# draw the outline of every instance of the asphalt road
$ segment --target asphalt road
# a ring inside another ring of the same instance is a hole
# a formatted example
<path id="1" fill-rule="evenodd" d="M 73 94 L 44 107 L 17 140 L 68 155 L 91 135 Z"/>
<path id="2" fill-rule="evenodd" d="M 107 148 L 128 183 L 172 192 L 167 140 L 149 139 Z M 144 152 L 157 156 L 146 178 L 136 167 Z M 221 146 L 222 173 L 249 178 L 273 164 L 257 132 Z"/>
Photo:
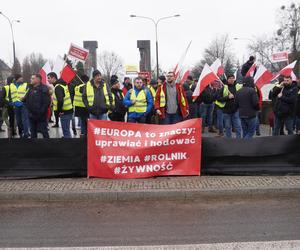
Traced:
<path id="1" fill-rule="evenodd" d="M 288 197 L 239 197 L 221 200 L 169 201 L 162 201 L 103 203 L 98 202 L 89 203 L 85 202 L 75 203 L 5 203 L 0 203 L 0 247 L 52 247 L 93 246 L 123 246 L 128 245 L 135 246 L 142 245 L 191 244 L 225 242 L 271 241 L 288 240 L 300 240 L 300 195 L 295 194 Z"/>

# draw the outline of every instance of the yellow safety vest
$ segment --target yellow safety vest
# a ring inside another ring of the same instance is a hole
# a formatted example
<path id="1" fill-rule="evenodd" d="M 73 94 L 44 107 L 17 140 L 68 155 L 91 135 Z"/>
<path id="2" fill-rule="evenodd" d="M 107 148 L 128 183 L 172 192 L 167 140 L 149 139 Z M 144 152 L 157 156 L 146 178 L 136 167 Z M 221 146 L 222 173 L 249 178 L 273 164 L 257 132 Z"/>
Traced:
<path id="1" fill-rule="evenodd" d="M 138 93 L 137 97 L 134 89 L 129 90 L 131 91 L 130 96 L 130 100 L 132 101 L 136 100 L 135 104 L 129 107 L 129 112 L 145 113 L 147 110 L 147 103 L 146 90 L 142 90 Z"/>
<path id="2" fill-rule="evenodd" d="M 9 94 L 10 86 L 9 85 L 5 85 L 4 88 L 6 92 L 5 100 L 8 102 L 9 102 Z"/>
<path id="3" fill-rule="evenodd" d="M 75 87 L 75 93 L 74 97 L 73 104 L 75 107 L 85 107 L 82 97 L 82 93 L 80 92 L 80 88 L 86 84 L 81 84 Z"/>
<path id="4" fill-rule="evenodd" d="M 224 85 L 223 92 L 223 97 L 225 97 L 229 95 L 229 92 L 228 85 Z M 223 108 L 224 108 L 226 103 L 225 102 L 221 102 L 216 100 L 215 103 L 218 107 Z M 235 85 L 236 91 L 239 91 L 242 87 L 243 85 L 238 83 Z"/>
<path id="5" fill-rule="evenodd" d="M 12 102 L 16 102 L 18 101 L 20 102 L 21 100 L 25 95 L 27 91 L 27 83 L 23 83 L 17 88 L 15 84 L 13 83 L 11 84 L 10 85 L 10 89 Z"/>
<path id="6" fill-rule="evenodd" d="M 163 85 L 159 87 L 161 88 L 160 95 L 160 108 L 165 107 L 166 105 L 166 99 L 165 94 L 163 89 Z M 185 108 L 186 104 L 186 103 L 183 93 L 181 93 L 181 101 L 180 99 L 182 106 L 184 106 Z"/>
<path id="7" fill-rule="evenodd" d="M 155 99 L 156 93 L 156 91 L 153 86 L 149 85 L 151 86 L 148 86 L 148 88 L 153 98 L 154 99 Z"/>
<path id="8" fill-rule="evenodd" d="M 93 106 L 94 100 L 94 89 L 90 81 L 86 85 L 86 92 L 88 103 L 88 104 L 90 107 Z M 105 82 L 103 86 L 103 91 L 107 108 L 111 107 L 110 106 L 110 104 L 109 95 L 107 89 L 107 85 Z M 115 105 L 115 98 L 113 94 L 112 96 L 113 101 L 112 105 Z"/>
<path id="9" fill-rule="evenodd" d="M 64 95 L 63 104 L 62 110 L 65 111 L 71 110 L 73 107 L 69 90 L 67 86 L 60 84 L 56 84 L 55 89 L 54 87 L 53 100 L 53 110 L 56 111 L 57 111 L 57 98 L 55 92 L 55 90 L 57 86 L 61 86 L 62 87 L 64 91 Z"/>

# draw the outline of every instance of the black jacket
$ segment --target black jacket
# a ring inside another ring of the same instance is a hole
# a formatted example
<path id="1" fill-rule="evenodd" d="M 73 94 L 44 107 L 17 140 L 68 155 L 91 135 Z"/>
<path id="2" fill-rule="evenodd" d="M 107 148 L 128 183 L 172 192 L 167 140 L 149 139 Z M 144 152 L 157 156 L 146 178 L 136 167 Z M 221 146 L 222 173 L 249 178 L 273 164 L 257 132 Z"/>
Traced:
<path id="1" fill-rule="evenodd" d="M 252 118 L 256 117 L 257 112 L 259 109 L 259 102 L 258 95 L 253 86 L 244 85 L 236 94 L 236 100 L 237 106 L 239 110 L 239 114 L 240 118 Z"/>
<path id="2" fill-rule="evenodd" d="M 244 64 L 243 65 L 241 70 L 241 74 L 244 78 L 245 77 L 247 73 L 253 64 L 255 62 L 250 62 L 249 60 Z M 255 74 L 256 72 L 256 68 L 254 73 Z"/>
<path id="3" fill-rule="evenodd" d="M 102 82 L 98 88 L 95 86 L 93 81 L 92 79 L 91 83 L 94 89 L 94 101 L 92 106 L 89 106 L 87 96 L 86 85 L 83 89 L 83 101 L 88 110 L 89 113 L 96 116 L 107 113 L 109 109 L 112 110 L 113 110 L 113 103 L 112 94 L 110 89 L 108 85 L 107 86 L 107 90 L 110 102 L 110 106 L 108 107 L 107 107 L 104 94 L 103 87 L 105 83 L 102 80 Z"/>
<path id="4" fill-rule="evenodd" d="M 233 99 L 229 99 L 229 95 L 228 95 L 224 97 L 223 93 L 224 89 L 224 86 L 219 90 L 217 100 L 221 102 L 225 102 L 225 105 L 223 109 L 222 109 L 224 113 L 231 114 L 235 113 L 238 109 L 235 96 L 236 96 L 236 84 L 232 84 L 234 85 L 227 85 L 230 92 L 230 93 L 234 95 L 234 97 Z"/>
<path id="5" fill-rule="evenodd" d="M 109 118 L 113 121 L 124 121 L 124 118 L 127 111 L 127 109 L 124 105 L 123 103 L 123 99 L 124 99 L 122 90 L 118 89 L 116 89 L 112 88 L 111 91 L 114 96 L 115 100 L 115 107 L 113 111 L 109 114 Z"/>
<path id="6" fill-rule="evenodd" d="M 29 118 L 30 118 L 37 121 L 46 121 L 47 119 L 48 109 L 50 105 L 51 101 L 51 97 L 50 96 L 48 87 L 42 84 L 39 85 L 35 87 L 31 86 L 26 94 L 24 98 L 24 102 L 28 110 Z"/>
<path id="7" fill-rule="evenodd" d="M 296 111 L 296 115 L 299 119 L 300 117 L 300 93 L 298 93 L 297 97 L 297 102 Z M 298 92 L 299 92 L 300 88 L 299 86 L 298 88 Z"/>
<path id="8" fill-rule="evenodd" d="M 197 101 L 198 103 L 211 104 L 215 101 L 216 101 L 216 100 L 218 96 L 218 91 L 217 91 L 213 88 L 212 88 L 209 86 L 207 86 L 202 92 L 199 97 Z"/>
<path id="9" fill-rule="evenodd" d="M 287 117 L 292 117 L 295 115 L 297 99 L 298 88 L 296 82 L 294 82 L 289 86 L 285 86 L 283 89 L 277 86 L 276 85 L 273 89 L 274 107 L 274 111 L 275 115 L 282 118 Z M 278 99 L 278 95 L 282 90 L 282 97 Z"/>

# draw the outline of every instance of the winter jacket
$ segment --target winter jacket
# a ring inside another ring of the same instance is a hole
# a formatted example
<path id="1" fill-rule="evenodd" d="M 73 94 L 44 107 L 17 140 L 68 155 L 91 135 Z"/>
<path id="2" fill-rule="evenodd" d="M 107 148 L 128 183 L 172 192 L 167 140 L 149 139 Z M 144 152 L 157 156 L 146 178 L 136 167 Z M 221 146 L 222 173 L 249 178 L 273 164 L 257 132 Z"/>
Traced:
<path id="1" fill-rule="evenodd" d="M 295 115 L 297 99 L 298 89 L 297 84 L 298 83 L 294 82 L 292 84 L 288 86 L 280 87 L 280 85 L 276 85 L 273 89 L 274 107 L 274 111 L 275 115 L 281 118 L 288 117 L 292 117 Z M 278 95 L 282 90 L 282 96 L 283 97 L 279 98 Z"/>
<path id="2" fill-rule="evenodd" d="M 48 112 L 48 107 L 50 106 L 51 100 L 48 87 L 46 85 L 40 84 L 36 87 L 32 86 L 30 87 L 24 98 L 24 102 L 28 110 L 28 114 L 31 119 L 38 121 L 46 121 Z"/>
<path id="3" fill-rule="evenodd" d="M 259 109 L 259 99 L 257 93 L 254 88 L 254 86 L 252 86 L 244 85 L 236 94 L 235 100 L 239 111 L 240 118 L 255 118 Z"/>
<path id="4" fill-rule="evenodd" d="M 114 96 L 115 100 L 115 107 L 113 111 L 109 115 L 110 120 L 115 121 L 124 121 L 124 118 L 127 111 L 127 109 L 123 103 L 124 98 L 123 91 L 119 89 L 112 88 L 111 91 Z"/>

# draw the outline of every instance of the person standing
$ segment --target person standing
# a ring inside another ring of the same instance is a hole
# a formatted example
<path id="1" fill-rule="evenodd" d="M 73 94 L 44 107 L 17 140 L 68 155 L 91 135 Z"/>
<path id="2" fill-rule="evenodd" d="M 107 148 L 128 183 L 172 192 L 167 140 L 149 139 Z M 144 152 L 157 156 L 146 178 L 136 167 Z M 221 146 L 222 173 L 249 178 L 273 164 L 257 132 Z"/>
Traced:
<path id="1" fill-rule="evenodd" d="M 219 92 L 219 94 L 217 98 L 218 106 L 222 108 L 223 112 L 223 115 L 225 123 L 225 133 L 227 138 L 231 138 L 232 136 L 232 129 L 234 129 L 236 133 L 236 138 L 241 138 L 241 123 L 238 110 L 237 104 L 235 98 L 237 92 L 242 88 L 242 84 L 235 83 L 235 76 L 233 75 L 228 75 L 227 80 L 227 85 L 224 85 Z"/>
<path id="2" fill-rule="evenodd" d="M 107 120 L 107 114 L 110 109 L 111 112 L 114 108 L 114 102 L 112 94 L 110 89 L 107 84 L 102 79 L 101 73 L 99 70 L 95 70 L 92 75 L 93 75 L 93 79 L 87 83 L 85 87 L 83 89 L 83 101 L 89 113 L 89 118 L 93 119 L 102 120 Z"/>
<path id="3" fill-rule="evenodd" d="M 254 56 L 250 56 L 248 61 L 242 65 L 241 74 L 244 78 L 245 77 L 247 73 L 252 66 L 255 62 L 255 58 Z M 256 69 L 255 68 L 254 74 L 256 73 Z"/>
<path id="4" fill-rule="evenodd" d="M 132 86 L 131 79 L 128 77 L 124 77 L 123 88 L 122 90 L 124 95 L 124 97 L 131 88 L 132 90 Z"/>
<path id="5" fill-rule="evenodd" d="M 155 109 L 161 120 L 161 124 L 174 124 L 179 122 L 188 117 L 189 113 L 189 107 L 187 99 L 184 92 L 183 87 L 175 82 L 175 77 L 174 72 L 170 71 L 167 75 L 167 81 L 160 86 L 157 91 L 155 101 Z"/>
<path id="6" fill-rule="evenodd" d="M 57 74 L 54 72 L 50 72 L 47 76 L 48 81 L 51 86 L 52 84 L 53 89 L 53 93 L 54 93 L 54 89 L 58 79 Z M 54 128 L 58 128 L 59 126 L 59 114 L 55 111 L 53 109 L 53 104 L 52 102 L 51 112 L 53 112 L 55 120 L 55 124 L 51 127 Z M 52 95 L 53 97 L 53 94 Z"/>
<path id="7" fill-rule="evenodd" d="M 274 107 L 275 118 L 274 135 L 276 136 L 280 134 L 280 129 L 284 124 L 289 135 L 293 134 L 294 117 L 295 113 L 297 98 L 298 90 L 297 83 L 293 81 L 291 76 L 284 76 L 284 79 L 282 83 L 277 85 L 273 88 L 272 94 L 275 102 Z"/>
<path id="8" fill-rule="evenodd" d="M 243 86 L 236 94 L 236 101 L 240 116 L 243 134 L 243 138 L 248 139 L 252 138 L 254 135 L 256 130 L 257 120 L 257 113 L 259 110 L 259 101 L 257 93 L 255 89 L 254 81 L 253 77 L 245 77 Z"/>
<path id="9" fill-rule="evenodd" d="M 147 115 L 151 112 L 153 105 L 153 100 L 150 92 L 147 87 L 144 86 L 142 78 L 138 77 L 134 79 L 134 88 L 127 92 L 123 102 L 126 107 L 128 107 L 128 122 L 135 123 L 145 123 Z"/>
<path id="10" fill-rule="evenodd" d="M 123 92 L 120 88 L 120 84 L 118 79 L 111 79 L 110 83 L 111 85 L 111 90 L 113 97 L 113 98 L 115 101 L 115 107 L 113 111 L 108 115 L 110 120 L 115 121 L 125 122 L 125 117 L 127 110 L 123 102 L 124 100 L 124 96 Z"/>
<path id="11" fill-rule="evenodd" d="M 44 138 L 49 138 L 48 127 L 47 117 L 48 113 L 48 109 L 51 102 L 51 99 L 48 87 L 42 83 L 42 78 L 40 74 L 34 74 L 31 78 L 31 86 L 26 94 L 24 98 L 24 102 L 28 110 L 29 121 L 30 123 L 31 138 L 37 138 L 37 131 L 41 132 Z"/>
<path id="12" fill-rule="evenodd" d="M 197 118 L 198 107 L 197 109 L 198 104 L 194 101 L 192 96 L 194 91 L 196 87 L 196 85 L 193 80 L 192 76 L 188 76 L 187 81 L 183 84 L 183 88 L 185 92 L 186 97 L 188 101 L 189 108 L 189 112 L 188 119 L 190 119 Z"/>
<path id="13" fill-rule="evenodd" d="M 89 77 L 86 75 L 82 75 L 81 77 L 82 83 L 76 86 L 74 91 L 74 95 L 73 104 L 75 108 L 75 117 L 78 117 L 80 121 L 80 125 L 81 131 L 80 137 L 83 137 L 87 135 L 87 120 L 89 116 L 88 110 L 87 109 L 83 101 L 83 89 L 85 88 L 86 84 L 89 80 Z"/>
<path id="14" fill-rule="evenodd" d="M 300 86 L 298 86 L 297 102 L 296 111 L 296 133 L 299 134 L 300 134 Z"/>
<path id="15" fill-rule="evenodd" d="M 156 93 L 158 86 L 158 82 L 155 80 L 151 80 L 147 87 L 150 92 L 152 97 L 153 103 L 155 102 Z M 147 116 L 146 121 L 147 124 L 158 124 L 159 120 L 158 119 L 157 113 L 156 115 L 154 108 L 154 104 L 151 111 Z"/>
<path id="16" fill-rule="evenodd" d="M 29 138 L 30 136 L 29 131 L 29 127 L 28 112 L 26 107 L 23 102 L 23 99 L 29 87 L 27 83 L 23 82 L 23 78 L 20 74 L 16 74 L 15 77 L 15 82 L 11 84 L 10 85 L 11 100 L 12 100 L 14 108 L 14 112 L 16 116 L 16 119 L 20 138 Z"/>
<path id="17" fill-rule="evenodd" d="M 56 111 L 59 115 L 60 120 L 62 129 L 63 137 L 64 138 L 72 138 L 70 130 L 70 124 L 72 119 L 73 113 L 73 107 L 69 90 L 68 86 L 64 80 L 60 78 L 55 86 L 53 98 L 53 108 L 55 113 Z"/>

